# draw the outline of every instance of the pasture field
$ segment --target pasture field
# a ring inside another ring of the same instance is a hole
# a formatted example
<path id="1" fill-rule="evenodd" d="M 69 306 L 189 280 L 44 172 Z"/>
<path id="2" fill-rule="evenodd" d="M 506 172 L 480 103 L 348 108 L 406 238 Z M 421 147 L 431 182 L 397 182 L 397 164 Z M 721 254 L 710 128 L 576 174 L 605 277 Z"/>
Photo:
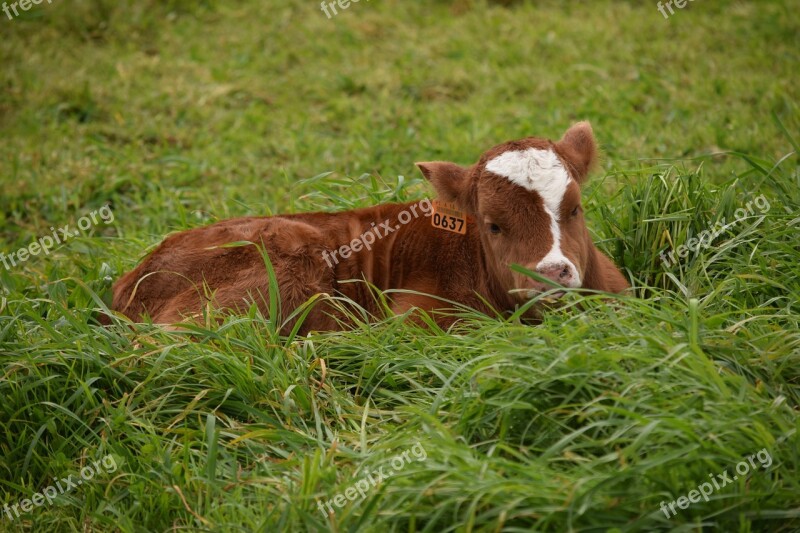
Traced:
<path id="1" fill-rule="evenodd" d="M 362 0 L 328 18 L 317 1 L 55 0 L 0 16 L 0 236 L 0 531 L 265 531 L 609 531 L 791 532 L 800 529 L 800 238 L 800 21 L 797 0 L 694 1 L 665 19 L 653 1 Z M 343 332 L 284 337 L 259 313 L 207 318 L 178 332 L 119 319 L 108 327 L 96 323 L 115 279 L 132 268 L 169 233 L 236 216 L 342 209 L 431 196 L 413 162 L 439 159 L 469 164 L 495 143 L 530 135 L 557 138 L 577 120 L 590 120 L 605 157 L 584 191 L 584 205 L 594 241 L 621 267 L 634 289 L 616 302 L 572 293 L 537 326 L 466 311 L 454 329 L 423 328 L 393 316 Z M 70 238 L 34 255 L 31 243 L 60 235 L 65 224 Z M 671 250 L 676 260 L 666 264 L 658 256 Z"/>

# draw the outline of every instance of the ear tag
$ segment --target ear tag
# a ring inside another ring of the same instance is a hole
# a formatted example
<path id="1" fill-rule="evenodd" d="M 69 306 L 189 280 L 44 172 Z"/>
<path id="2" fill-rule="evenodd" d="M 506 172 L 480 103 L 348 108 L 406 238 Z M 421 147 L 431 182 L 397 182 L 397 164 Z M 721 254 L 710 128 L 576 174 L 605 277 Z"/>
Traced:
<path id="1" fill-rule="evenodd" d="M 438 200 L 432 200 L 432 214 L 431 218 L 432 226 L 436 228 L 464 235 L 466 234 L 466 214 L 457 207 L 456 204 L 448 202 L 442 202 Z"/>

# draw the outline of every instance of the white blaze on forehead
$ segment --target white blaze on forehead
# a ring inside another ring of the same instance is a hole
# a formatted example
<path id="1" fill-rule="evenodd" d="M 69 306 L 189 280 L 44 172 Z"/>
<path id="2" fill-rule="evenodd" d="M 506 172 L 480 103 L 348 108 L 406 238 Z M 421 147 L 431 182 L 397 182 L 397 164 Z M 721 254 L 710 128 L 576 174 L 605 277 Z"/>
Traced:
<path id="1" fill-rule="evenodd" d="M 554 214 L 557 222 L 559 217 L 561 203 L 571 179 L 559 158 L 554 151 L 531 148 L 521 151 L 508 151 L 494 158 L 487 163 L 485 169 L 506 178 L 513 183 L 531 191 L 537 192 L 542 198 L 546 207 Z"/>
<path id="2" fill-rule="evenodd" d="M 565 256 L 561 249 L 561 233 L 559 224 L 561 203 L 571 180 L 569 175 L 557 155 L 551 150 L 530 148 L 520 151 L 507 151 L 486 163 L 486 170 L 503 177 L 527 190 L 538 193 L 544 203 L 544 210 L 550 218 L 550 227 L 553 243 L 551 250 L 536 264 L 536 270 L 544 270 L 555 265 L 566 265 L 572 273 L 571 279 L 565 285 L 569 287 L 578 287 L 582 285 L 581 275 L 574 263 Z"/>

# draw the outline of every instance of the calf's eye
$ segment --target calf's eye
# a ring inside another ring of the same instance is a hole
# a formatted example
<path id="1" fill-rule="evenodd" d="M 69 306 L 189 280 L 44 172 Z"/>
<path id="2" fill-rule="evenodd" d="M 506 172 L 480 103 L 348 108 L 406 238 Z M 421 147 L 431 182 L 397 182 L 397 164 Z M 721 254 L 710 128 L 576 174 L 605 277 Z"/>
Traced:
<path id="1" fill-rule="evenodd" d="M 572 210 L 571 215 L 571 216 L 575 217 L 576 216 L 579 214 L 580 206 L 577 206 Z"/>
<path id="2" fill-rule="evenodd" d="M 489 225 L 489 229 L 490 233 L 494 234 L 498 234 L 501 233 L 501 229 L 497 224 L 491 223 Z"/>

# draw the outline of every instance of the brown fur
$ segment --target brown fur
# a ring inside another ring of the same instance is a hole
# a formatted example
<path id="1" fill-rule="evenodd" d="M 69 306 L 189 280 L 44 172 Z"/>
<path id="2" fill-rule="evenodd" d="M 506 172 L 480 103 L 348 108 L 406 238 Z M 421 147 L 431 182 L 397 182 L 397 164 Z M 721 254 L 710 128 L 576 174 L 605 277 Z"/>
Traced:
<path id="1" fill-rule="evenodd" d="M 115 283 L 112 308 L 136 320 L 147 314 L 156 323 L 172 323 L 200 314 L 205 306 L 242 311 L 254 302 L 267 315 L 269 281 L 259 248 L 253 245 L 225 247 L 228 242 L 247 241 L 264 246 L 273 264 L 282 302 L 281 323 L 296 308 L 316 294 L 344 295 L 375 316 L 381 311 L 365 280 L 381 290 L 398 289 L 430 294 L 489 313 L 483 298 L 497 311 L 511 311 L 526 298 L 508 290 L 518 288 L 548 289 L 540 284 L 507 268 L 512 262 L 531 268 L 546 254 L 552 244 L 548 217 L 542 213 L 539 196 L 483 169 L 487 161 L 505 151 L 530 147 L 554 149 L 574 180 L 562 202 L 562 250 L 581 270 L 584 288 L 621 293 L 629 285 L 616 267 L 592 243 L 582 218 L 568 216 L 580 199 L 579 183 L 583 183 L 596 158 L 596 146 L 588 123 L 581 123 L 571 128 L 559 143 L 533 138 L 509 142 L 489 150 L 473 167 L 464 168 L 452 163 L 419 163 L 419 168 L 444 200 L 456 202 L 469 216 L 466 236 L 431 227 L 430 217 L 420 216 L 401 226 L 397 216 L 415 204 L 389 204 L 339 213 L 314 213 L 233 219 L 171 235 L 135 269 Z M 385 220 L 400 228 L 373 243 L 371 250 L 361 250 L 329 267 L 322 255 L 354 240 Z M 339 329 L 343 315 L 327 300 L 315 305 L 300 331 Z M 452 307 L 430 296 L 392 292 L 390 298 L 392 309 L 400 313 L 415 307 L 428 311 Z M 509 229 L 501 239 L 487 230 L 491 222 Z M 451 324 L 453 316 L 435 315 L 441 325 Z"/>

